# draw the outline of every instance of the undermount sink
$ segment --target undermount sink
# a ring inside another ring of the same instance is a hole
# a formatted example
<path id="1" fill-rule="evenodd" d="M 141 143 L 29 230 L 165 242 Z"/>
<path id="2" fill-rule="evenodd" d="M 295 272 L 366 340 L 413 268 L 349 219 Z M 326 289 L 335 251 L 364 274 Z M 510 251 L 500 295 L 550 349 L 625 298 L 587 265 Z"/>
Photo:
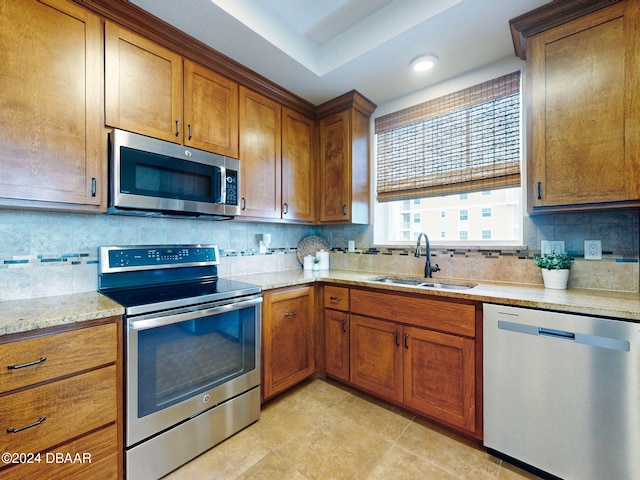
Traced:
<path id="1" fill-rule="evenodd" d="M 390 277 L 381 277 L 372 279 L 372 281 L 390 284 L 393 284 L 409 286 L 414 286 L 428 288 L 458 290 L 464 290 L 474 288 L 477 284 L 462 284 L 446 283 L 432 282 L 415 279 L 406 279 Z"/>

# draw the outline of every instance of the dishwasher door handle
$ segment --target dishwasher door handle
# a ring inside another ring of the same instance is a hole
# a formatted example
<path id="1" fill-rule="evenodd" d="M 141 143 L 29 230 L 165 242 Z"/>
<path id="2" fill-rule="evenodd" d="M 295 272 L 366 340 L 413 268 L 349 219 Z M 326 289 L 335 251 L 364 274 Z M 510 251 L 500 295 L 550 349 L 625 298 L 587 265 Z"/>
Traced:
<path id="1" fill-rule="evenodd" d="M 578 333 L 552 329 L 508 321 L 498 320 L 498 329 L 518 333 L 569 341 L 578 344 L 588 345 L 601 348 L 626 352 L 630 352 L 630 342 L 626 340 L 595 335 Z"/>
<path id="2" fill-rule="evenodd" d="M 575 334 L 570 332 L 539 327 L 538 332 L 539 335 L 552 337 L 567 340 L 575 340 Z"/>

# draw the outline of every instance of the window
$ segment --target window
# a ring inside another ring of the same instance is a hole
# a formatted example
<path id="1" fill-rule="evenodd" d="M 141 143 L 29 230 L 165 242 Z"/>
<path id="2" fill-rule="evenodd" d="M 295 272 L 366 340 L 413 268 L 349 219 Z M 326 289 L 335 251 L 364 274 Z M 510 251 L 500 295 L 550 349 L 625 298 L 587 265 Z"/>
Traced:
<path id="1" fill-rule="evenodd" d="M 444 239 L 445 237 L 446 239 L 446 233 L 445 231 L 441 231 L 440 234 L 440 238 Z"/>
<path id="2" fill-rule="evenodd" d="M 418 223 L 419 224 L 421 220 L 421 216 L 420 213 L 416 213 L 415 215 L 414 213 L 414 223 Z"/>
<path id="3" fill-rule="evenodd" d="M 417 198 L 418 199 L 414 199 L 413 203 L 415 204 L 413 205 L 420 205 L 421 201 L 421 199 Z"/>
<path id="4" fill-rule="evenodd" d="M 399 223 L 403 219 L 400 207 L 409 199 L 414 202 L 410 212 L 414 215 L 419 213 L 422 224 L 437 238 L 437 232 L 450 232 L 447 239 L 441 234 L 438 240 L 446 243 L 491 241 L 492 245 L 519 245 L 522 241 L 522 196 L 520 182 L 521 125 L 520 98 L 520 72 L 511 74 L 398 111 L 375 119 L 375 142 L 377 199 L 374 226 L 374 243 L 379 244 L 401 244 Z M 445 215 L 448 209 L 458 211 L 458 215 Z"/>

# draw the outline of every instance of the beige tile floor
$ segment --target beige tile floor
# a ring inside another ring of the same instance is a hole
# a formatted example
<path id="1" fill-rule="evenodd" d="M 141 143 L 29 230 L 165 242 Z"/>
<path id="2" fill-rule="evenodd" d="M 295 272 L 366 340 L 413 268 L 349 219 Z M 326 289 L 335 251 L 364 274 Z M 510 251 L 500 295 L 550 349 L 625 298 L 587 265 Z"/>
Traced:
<path id="1" fill-rule="evenodd" d="M 426 479 L 443 480 L 472 479 L 517 480 L 538 478 L 488 454 L 477 444 L 438 427 L 405 411 L 388 405 L 338 383 L 322 379 L 307 381 L 264 405 L 259 421 L 218 445 L 165 477 L 168 480 L 323 480 L 328 479 L 361 480 L 403 480 Z"/>

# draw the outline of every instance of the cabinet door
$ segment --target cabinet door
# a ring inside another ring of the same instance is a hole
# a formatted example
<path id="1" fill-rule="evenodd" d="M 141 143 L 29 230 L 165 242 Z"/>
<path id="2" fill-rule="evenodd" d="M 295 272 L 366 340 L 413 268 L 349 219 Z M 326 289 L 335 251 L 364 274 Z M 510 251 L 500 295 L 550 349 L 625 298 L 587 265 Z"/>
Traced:
<path id="1" fill-rule="evenodd" d="M 265 218 L 281 218 L 281 106 L 277 103 L 244 87 L 240 87 L 240 157 L 241 183 L 242 187 L 241 198 L 242 215 L 253 216 Z"/>
<path id="2" fill-rule="evenodd" d="M 313 328 L 313 287 L 305 287 L 264 295 L 263 322 L 263 390 L 264 398 L 268 398 L 285 390 L 313 374 L 315 368 L 314 355 Z"/>
<path id="3" fill-rule="evenodd" d="M 325 326 L 325 368 L 327 375 L 349 382 L 349 313 L 326 309 L 324 310 Z"/>
<path id="4" fill-rule="evenodd" d="M 102 64 L 102 35 L 100 19 L 77 5 L 61 0 L 36 1 L 30 0 L 14 0 L 2 4 L 0 11 L 1 32 L 0 37 L 1 66 L 0 85 L 0 190 L 1 203 L 11 204 L 17 200 L 52 202 L 80 209 L 86 205 L 93 207 L 87 210 L 96 210 L 106 202 L 106 194 L 98 190 L 106 176 L 106 134 L 103 127 L 102 112 L 103 69 Z"/>
<path id="5" fill-rule="evenodd" d="M 315 165 L 313 158 L 314 124 L 312 120 L 286 108 L 283 111 L 282 126 L 282 218 L 296 220 L 313 221 L 315 217 Z"/>
<path id="6" fill-rule="evenodd" d="M 350 379 L 351 383 L 383 398 L 397 402 L 403 402 L 403 377 L 402 373 L 403 363 L 403 348 L 401 347 L 402 327 L 394 323 L 355 315 L 350 316 Z"/>
<path id="7" fill-rule="evenodd" d="M 403 342 L 404 357 L 404 402 L 407 407 L 464 429 L 471 432 L 475 432 L 475 353 L 474 340 L 456 336 L 413 327 L 405 327 Z"/>
<path id="8" fill-rule="evenodd" d="M 532 90 L 531 109 L 531 149 L 529 194 L 530 204 L 534 207 L 577 205 L 638 199 L 638 138 L 637 127 L 639 86 L 634 74 L 638 72 L 637 53 L 637 34 L 631 18 L 623 18 L 623 4 L 621 3 L 552 29 L 531 38 L 528 43 L 528 68 Z M 629 10 L 637 23 L 638 8 L 630 5 Z"/>
<path id="9" fill-rule="evenodd" d="M 105 117 L 107 125 L 176 143 L 182 143 L 183 81 L 182 56 L 126 29 L 106 21 L 105 28 L 105 76 L 106 80 L 105 93 Z"/>
<path id="10" fill-rule="evenodd" d="M 184 59 L 184 119 L 185 125 L 184 144 L 196 148 L 235 158 L 238 158 L 238 84 L 227 78 L 189 60 Z"/>
<path id="11" fill-rule="evenodd" d="M 350 145 L 351 141 L 350 132 L 350 111 L 343 111 L 320 120 L 320 188 L 321 192 L 320 221 L 350 221 L 351 185 L 351 158 Z"/>

